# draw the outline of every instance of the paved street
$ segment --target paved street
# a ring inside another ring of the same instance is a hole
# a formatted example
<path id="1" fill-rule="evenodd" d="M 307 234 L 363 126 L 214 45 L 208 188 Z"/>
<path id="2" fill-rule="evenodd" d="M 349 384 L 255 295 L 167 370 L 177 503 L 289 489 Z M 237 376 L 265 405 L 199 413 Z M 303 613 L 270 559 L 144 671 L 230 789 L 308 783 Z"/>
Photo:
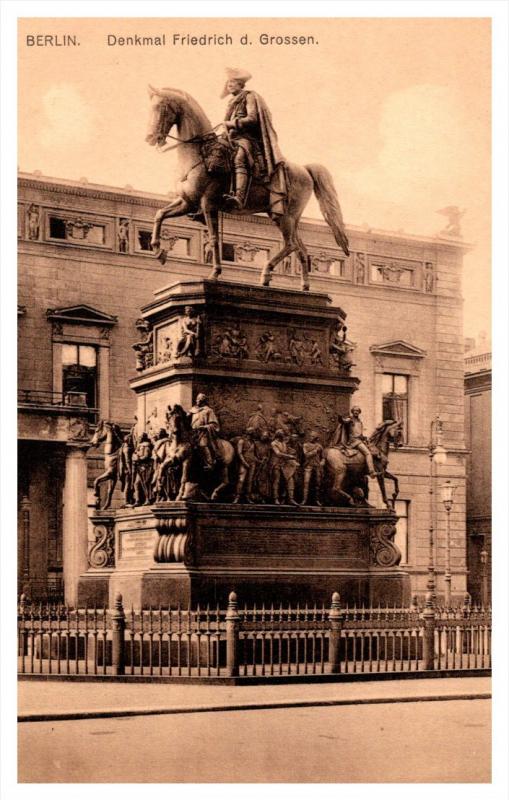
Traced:
<path id="1" fill-rule="evenodd" d="M 19 782 L 447 782 L 490 782 L 490 700 L 451 700 L 444 701 L 238 711 L 223 711 L 150 716 L 23 723 L 19 725 Z"/>

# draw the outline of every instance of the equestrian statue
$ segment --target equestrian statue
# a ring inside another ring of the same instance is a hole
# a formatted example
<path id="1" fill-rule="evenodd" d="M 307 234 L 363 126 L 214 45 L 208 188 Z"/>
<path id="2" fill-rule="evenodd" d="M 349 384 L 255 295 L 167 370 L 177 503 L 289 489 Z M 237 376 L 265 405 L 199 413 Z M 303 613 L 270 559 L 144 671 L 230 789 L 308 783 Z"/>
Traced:
<path id="1" fill-rule="evenodd" d="M 186 92 L 172 88 L 159 89 L 149 86 L 151 109 L 146 142 L 162 151 L 176 149 L 179 171 L 175 199 L 156 213 L 151 240 L 152 249 L 163 264 L 166 260 L 166 251 L 161 248 L 161 226 L 165 219 L 187 215 L 206 223 L 208 231 L 208 245 L 212 263 L 211 279 L 217 279 L 222 273 L 219 234 L 219 213 L 266 213 L 275 223 L 283 235 L 284 247 L 263 267 L 261 285 L 269 287 L 274 267 L 295 251 L 302 267 L 302 290 L 309 291 L 310 258 L 298 229 L 299 220 L 314 190 L 322 213 L 339 246 L 348 257 L 349 248 L 339 201 L 330 173 L 324 166 L 317 164 L 300 166 L 287 161 L 281 153 L 269 110 L 261 95 L 244 87 L 251 75 L 243 70 L 229 68 L 222 97 L 231 96 L 223 122 L 213 128 L 199 104 Z"/>
<path id="2" fill-rule="evenodd" d="M 388 456 L 390 445 L 396 448 L 401 446 L 403 442 L 402 422 L 392 420 L 383 420 L 368 439 L 363 435 L 360 420 L 361 409 L 353 406 L 350 417 L 339 417 L 339 423 L 331 439 L 329 447 L 325 449 L 325 462 L 328 479 L 328 496 L 333 503 L 345 502 L 349 505 L 355 505 L 361 488 L 364 500 L 368 498 L 368 476 L 377 479 L 383 501 L 388 508 L 393 509 L 399 493 L 398 478 L 388 471 Z M 385 484 L 385 478 L 393 481 L 394 486 L 391 500 L 388 499 Z"/>

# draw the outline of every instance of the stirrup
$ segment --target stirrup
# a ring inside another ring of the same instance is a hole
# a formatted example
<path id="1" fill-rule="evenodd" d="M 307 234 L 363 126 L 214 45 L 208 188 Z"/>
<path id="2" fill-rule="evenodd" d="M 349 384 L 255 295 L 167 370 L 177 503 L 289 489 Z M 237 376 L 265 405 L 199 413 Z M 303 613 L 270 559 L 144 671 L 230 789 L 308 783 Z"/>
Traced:
<path id="1" fill-rule="evenodd" d="M 224 194 L 223 197 L 223 201 L 227 206 L 228 208 L 241 211 L 244 207 L 244 203 L 234 194 Z"/>

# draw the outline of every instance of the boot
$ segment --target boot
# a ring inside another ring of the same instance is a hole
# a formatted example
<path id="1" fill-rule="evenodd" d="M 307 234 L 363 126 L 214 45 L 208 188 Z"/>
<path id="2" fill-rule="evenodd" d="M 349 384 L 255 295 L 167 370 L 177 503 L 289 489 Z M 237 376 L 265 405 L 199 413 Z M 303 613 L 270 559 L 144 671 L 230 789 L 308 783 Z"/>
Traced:
<path id="1" fill-rule="evenodd" d="M 377 476 L 377 472 L 375 471 L 373 459 L 372 454 L 369 452 L 365 454 L 366 462 L 368 470 L 369 477 L 374 478 Z"/>
<path id="2" fill-rule="evenodd" d="M 235 194 L 228 194 L 223 196 L 223 199 L 227 205 L 228 208 L 232 210 L 242 210 L 244 207 L 249 184 L 249 174 L 244 167 L 235 167 Z"/>

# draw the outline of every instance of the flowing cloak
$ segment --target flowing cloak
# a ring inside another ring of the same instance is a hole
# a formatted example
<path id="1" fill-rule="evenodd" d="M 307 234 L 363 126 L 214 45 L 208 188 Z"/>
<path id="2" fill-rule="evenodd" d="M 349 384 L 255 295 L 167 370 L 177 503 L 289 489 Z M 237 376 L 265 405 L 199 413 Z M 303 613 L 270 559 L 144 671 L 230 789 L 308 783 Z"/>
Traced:
<path id="1" fill-rule="evenodd" d="M 328 446 L 331 447 L 336 447 L 345 451 L 347 455 L 353 455 L 357 451 L 346 448 L 349 439 L 348 418 L 344 418 L 340 416 L 338 418 L 338 424 L 333 433 Z"/>
<path id="2" fill-rule="evenodd" d="M 257 114 L 257 119 L 260 135 L 258 140 L 261 147 L 265 165 L 270 182 L 270 196 L 271 212 L 275 214 L 284 214 L 284 202 L 287 192 L 287 184 L 284 166 L 285 159 L 280 150 L 276 132 L 273 126 L 271 114 L 263 98 L 254 91 L 244 90 L 231 101 L 227 110 L 227 120 L 235 116 L 235 112 L 239 106 L 245 105 L 248 97 L 254 101 Z M 244 132 L 242 125 L 236 129 L 241 137 Z M 246 134 L 249 138 L 249 128 L 246 128 Z"/>

